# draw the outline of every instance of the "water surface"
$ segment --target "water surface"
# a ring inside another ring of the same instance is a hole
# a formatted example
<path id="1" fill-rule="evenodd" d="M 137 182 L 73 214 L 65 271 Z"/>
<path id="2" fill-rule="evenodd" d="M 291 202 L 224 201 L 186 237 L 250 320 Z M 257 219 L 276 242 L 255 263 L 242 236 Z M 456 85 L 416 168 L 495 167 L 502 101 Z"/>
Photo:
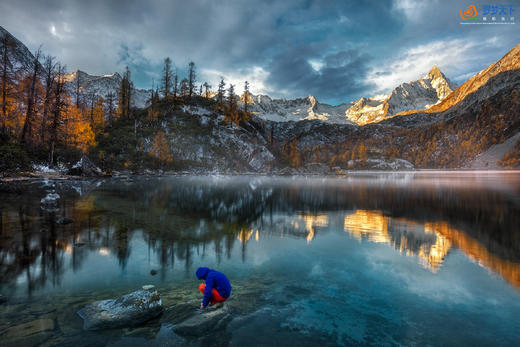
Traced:
<path id="1" fill-rule="evenodd" d="M 7 344 L 80 345 L 206 344 L 237 345 L 252 344 L 349 345 L 353 344 L 384 345 L 416 344 L 421 345 L 519 345 L 520 337 L 520 174 L 516 172 L 422 172 L 414 173 L 360 173 L 341 178 L 208 177 L 129 178 L 94 181 L 34 181 L 19 185 L 9 193 L 0 193 L 0 292 L 8 301 L 0 305 L 0 332 Z M 176 322 L 176 304 L 201 300 L 194 272 L 198 266 L 210 266 L 226 273 L 232 279 L 233 291 L 229 303 L 235 316 L 226 329 L 197 338 L 183 339 L 170 330 Z M 98 332 L 83 332 L 76 311 L 88 302 L 119 296 L 147 284 L 155 284 L 168 311 L 141 327 Z M 54 208 L 41 205 L 41 199 L 55 190 L 60 196 Z M 62 226 L 55 221 L 62 217 L 74 218 L 74 223 Z"/>

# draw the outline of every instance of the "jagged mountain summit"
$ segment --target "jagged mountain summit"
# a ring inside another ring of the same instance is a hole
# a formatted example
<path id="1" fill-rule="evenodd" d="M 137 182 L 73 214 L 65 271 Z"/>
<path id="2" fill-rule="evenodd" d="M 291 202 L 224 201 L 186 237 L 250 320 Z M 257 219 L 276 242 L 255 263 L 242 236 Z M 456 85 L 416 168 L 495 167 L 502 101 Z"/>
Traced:
<path id="1" fill-rule="evenodd" d="M 472 94 L 475 94 L 471 97 L 477 101 L 484 100 L 498 91 L 508 86 L 512 83 L 516 83 L 520 66 L 520 44 L 512 49 L 503 57 L 499 60 L 469 79 L 447 97 L 440 103 L 422 112 L 427 113 L 436 113 L 445 111 L 462 101 Z M 399 115 L 406 115 L 414 113 L 421 113 L 421 111 L 416 110 L 402 113 Z M 487 87 L 482 89 L 483 85 Z M 503 73 L 510 72 L 507 74 Z"/>
<path id="2" fill-rule="evenodd" d="M 370 98 L 362 98 L 354 102 L 354 105 L 347 110 L 346 115 L 348 119 L 360 125 L 382 121 L 387 118 L 398 113 L 411 110 L 425 110 L 445 99 L 457 86 L 445 76 L 435 64 L 426 75 L 418 80 L 402 84 L 397 87 L 387 96 L 381 95 Z"/>
<path id="3" fill-rule="evenodd" d="M 518 91 L 520 80 L 520 44 L 512 49 L 503 57 L 499 60 L 469 79 L 446 97 L 442 102 L 431 107 L 426 110 L 413 110 L 399 113 L 384 122 L 387 124 L 410 127 L 412 126 L 416 127 L 422 125 L 441 121 L 445 121 L 469 110 L 473 109 L 475 113 L 484 112 L 502 117 L 506 115 L 514 117 L 509 111 L 503 115 L 491 113 L 491 109 L 498 109 L 498 105 L 492 104 L 490 100 L 498 95 L 504 94 L 504 100 L 508 101 L 501 106 L 516 105 L 518 101 Z M 513 127 L 507 131 L 509 133 Z"/>
<path id="4" fill-rule="evenodd" d="M 397 87 L 388 95 L 383 94 L 368 98 L 364 97 L 354 101 L 336 106 L 320 103 L 311 95 L 306 98 L 299 98 L 290 100 L 282 99 L 273 99 L 265 95 L 259 95 L 251 98 L 251 111 L 262 119 L 279 122 L 319 119 L 325 122 L 341 124 L 354 124 L 363 125 L 381 121 L 393 115 L 404 111 L 415 110 L 424 110 L 444 100 L 457 86 L 440 71 L 437 66 L 433 66 L 431 70 L 423 77 L 418 80 L 402 84 Z"/>
<path id="5" fill-rule="evenodd" d="M 104 98 L 110 93 L 114 94 L 116 98 L 120 87 L 122 78 L 119 73 L 108 74 L 99 76 L 91 75 L 80 70 L 77 70 L 73 72 L 65 75 L 66 87 L 70 94 L 74 95 L 76 88 L 78 79 L 79 79 L 80 93 L 84 96 L 93 95 Z M 134 89 L 133 98 L 133 106 L 140 108 L 144 108 L 151 94 L 151 90 L 138 89 Z"/>

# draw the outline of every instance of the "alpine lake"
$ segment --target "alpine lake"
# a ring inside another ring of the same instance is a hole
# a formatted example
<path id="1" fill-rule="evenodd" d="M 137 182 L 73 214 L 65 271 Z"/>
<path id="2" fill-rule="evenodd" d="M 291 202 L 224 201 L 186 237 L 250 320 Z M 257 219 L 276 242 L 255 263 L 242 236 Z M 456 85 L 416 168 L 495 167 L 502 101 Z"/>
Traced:
<path id="1" fill-rule="evenodd" d="M 431 345 L 520 346 L 520 172 L 422 171 L 416 172 L 354 172 L 342 177 L 200 176 L 124 177 L 96 180 L 34 180 L 5 183 L 0 194 L 0 346 L 86 346 L 197 345 L 242 346 Z M 99 331 L 85 331 L 77 310 L 94 301 L 119 297 L 150 284 L 156 287 L 165 310 L 156 318 L 139 325 Z M 194 271 L 202 265 L 224 272 L 232 282 L 232 294 L 226 304 L 233 314 L 222 326 L 194 337 L 180 336 L 172 329 L 182 320 L 180 307 L 198 307 L 202 298 Z"/>

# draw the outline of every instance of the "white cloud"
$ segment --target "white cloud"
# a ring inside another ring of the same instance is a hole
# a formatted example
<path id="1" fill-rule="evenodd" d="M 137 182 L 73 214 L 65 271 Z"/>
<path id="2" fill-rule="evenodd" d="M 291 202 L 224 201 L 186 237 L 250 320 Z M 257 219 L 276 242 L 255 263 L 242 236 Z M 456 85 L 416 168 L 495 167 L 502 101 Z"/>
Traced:
<path id="1" fill-rule="evenodd" d="M 326 64 L 323 61 L 319 60 L 317 60 L 313 59 L 308 61 L 312 68 L 317 72 L 321 70 L 321 68 Z"/>
<path id="2" fill-rule="evenodd" d="M 375 67 L 368 73 L 368 80 L 376 85 L 377 92 L 387 92 L 402 83 L 416 80 L 425 75 L 430 70 L 433 65 L 437 65 L 443 72 L 449 76 L 463 76 L 475 70 L 475 66 L 481 66 L 482 55 L 475 52 L 483 47 L 487 49 L 497 44 L 497 40 L 494 36 L 483 42 L 480 40 L 473 40 L 469 41 L 464 39 L 442 40 L 432 42 L 407 49 L 402 54 L 383 64 Z"/>
<path id="3" fill-rule="evenodd" d="M 433 5 L 438 2 L 437 0 L 429 1 L 405 0 L 394 0 L 392 5 L 393 9 L 402 12 L 406 17 L 408 21 L 416 23 L 419 22 L 426 20 L 422 15 L 425 10 Z"/>

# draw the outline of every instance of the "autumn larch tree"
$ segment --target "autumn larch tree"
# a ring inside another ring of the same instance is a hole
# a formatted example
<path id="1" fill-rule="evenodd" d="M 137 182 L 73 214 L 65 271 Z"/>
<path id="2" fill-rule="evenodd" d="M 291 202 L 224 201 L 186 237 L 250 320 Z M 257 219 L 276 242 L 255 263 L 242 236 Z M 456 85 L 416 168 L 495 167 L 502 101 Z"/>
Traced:
<path id="1" fill-rule="evenodd" d="M 41 144 L 45 143 L 45 137 L 47 129 L 47 125 L 48 117 L 50 111 L 50 107 L 52 102 L 52 91 L 56 76 L 55 71 L 56 67 L 55 58 L 49 55 L 44 58 L 42 77 L 43 77 L 43 110 L 41 122 L 40 135 Z"/>
<path id="2" fill-rule="evenodd" d="M 208 98 L 209 98 L 209 91 L 211 87 L 207 82 L 204 82 L 203 87 L 204 85 L 205 91 L 205 97 Z"/>
<path id="3" fill-rule="evenodd" d="M 177 70 L 174 76 L 173 89 L 173 93 L 174 101 L 177 97 L 178 93 L 178 83 L 179 83 L 178 79 L 178 75 Z"/>
<path id="4" fill-rule="evenodd" d="M 165 57 L 164 63 L 161 80 L 161 92 L 163 96 L 165 98 L 171 95 L 172 88 L 173 84 L 173 78 L 174 80 L 171 64 L 172 66 L 171 60 L 168 56 L 166 59 Z"/>
<path id="5" fill-rule="evenodd" d="M 163 165 L 173 163 L 173 159 L 170 152 L 170 148 L 164 132 L 161 130 L 157 132 L 152 143 L 151 154 L 158 159 L 161 164 L 161 168 L 163 168 Z"/>
<path id="6" fill-rule="evenodd" d="M 362 163 L 365 163 L 367 160 L 367 150 L 365 145 L 364 142 L 360 142 L 362 143 L 359 146 L 359 158 Z"/>
<path id="7" fill-rule="evenodd" d="M 7 125 L 8 117 L 8 105 L 9 101 L 8 97 L 14 85 L 14 67 L 10 59 L 9 55 L 12 50 L 14 46 L 14 43 L 10 36 L 6 33 L 0 40 L 1 48 L 0 74 L 1 112 L 1 130 L 3 134 L 5 134 Z"/>
<path id="8" fill-rule="evenodd" d="M 249 90 L 249 82 L 245 80 L 244 87 L 243 101 L 244 107 L 244 112 L 247 113 L 248 113 L 248 107 L 250 95 Z"/>
<path id="9" fill-rule="evenodd" d="M 79 70 L 76 70 L 76 78 L 74 86 L 75 86 L 74 94 L 75 100 L 75 104 L 77 108 L 81 108 L 82 98 L 81 87 L 82 82 L 81 75 Z"/>
<path id="10" fill-rule="evenodd" d="M 236 108 L 237 102 L 233 84 L 230 84 L 228 90 L 228 98 L 227 96 L 228 107 L 230 111 L 236 110 Z"/>
<path id="11" fill-rule="evenodd" d="M 226 120 L 229 122 L 233 122 L 237 124 L 238 125 L 241 119 L 239 111 L 237 108 L 237 100 L 234 89 L 234 85 L 230 83 L 228 90 L 227 102 L 227 106 L 225 112 Z"/>
<path id="12" fill-rule="evenodd" d="M 217 94 L 217 109 L 223 110 L 224 103 L 225 87 L 225 83 L 223 78 L 221 78 L 221 80 L 219 83 Z"/>
<path id="13" fill-rule="evenodd" d="M 109 92 L 106 96 L 106 117 L 110 125 L 111 125 L 114 119 L 115 107 L 115 96 L 113 92 Z"/>
<path id="14" fill-rule="evenodd" d="M 180 83 L 180 96 L 185 97 L 183 96 L 189 95 L 189 83 L 188 79 L 184 78 Z"/>
<path id="15" fill-rule="evenodd" d="M 129 68 L 127 66 L 121 82 L 119 93 L 118 108 L 119 114 L 123 117 L 129 117 L 130 113 L 131 103 L 132 91 L 133 87 L 131 79 L 131 74 Z"/>
<path id="16" fill-rule="evenodd" d="M 189 87 L 188 94 L 190 98 L 191 98 L 194 93 L 195 87 L 196 77 L 195 64 L 192 60 L 189 64 L 188 69 L 188 89 Z"/>
<path id="17" fill-rule="evenodd" d="M 29 78 L 29 90 L 27 91 L 26 112 L 24 124 L 22 131 L 21 138 L 21 143 L 27 143 L 27 139 L 32 136 L 32 126 L 34 115 L 36 112 L 35 106 L 37 102 L 37 83 L 39 79 L 41 65 L 40 60 L 41 54 L 41 50 L 39 47 L 35 54 L 31 74 Z"/>
<path id="18" fill-rule="evenodd" d="M 158 88 L 154 90 L 154 85 L 152 81 L 151 97 L 148 101 L 150 105 L 148 109 L 148 119 L 150 123 L 154 123 L 157 118 L 158 114 L 157 108 L 157 104 L 159 100 L 159 92 Z"/>
<path id="19" fill-rule="evenodd" d="M 59 126 L 61 121 L 62 115 L 66 107 L 64 73 L 65 75 L 65 67 L 58 63 L 56 69 L 56 79 L 54 85 L 53 91 L 54 97 L 54 102 L 52 106 L 52 113 L 53 117 L 51 127 L 51 137 L 50 154 L 49 161 L 51 168 L 54 164 L 54 152 L 58 139 L 58 134 Z"/>

